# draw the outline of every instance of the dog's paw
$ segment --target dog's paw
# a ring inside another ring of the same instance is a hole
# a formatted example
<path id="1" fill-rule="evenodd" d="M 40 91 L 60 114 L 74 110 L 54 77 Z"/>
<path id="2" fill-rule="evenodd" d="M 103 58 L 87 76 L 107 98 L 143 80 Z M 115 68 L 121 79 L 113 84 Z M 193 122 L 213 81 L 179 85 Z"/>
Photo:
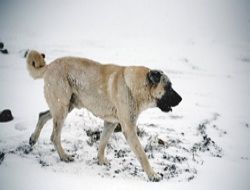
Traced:
<path id="1" fill-rule="evenodd" d="M 34 135 L 32 135 L 29 140 L 29 144 L 31 147 L 35 145 L 37 141 L 33 136 Z"/>
<path id="2" fill-rule="evenodd" d="M 74 160 L 74 156 L 73 155 L 69 155 L 65 154 L 63 155 L 59 158 L 63 161 L 68 163 L 69 162 L 73 162 Z"/>
<path id="3" fill-rule="evenodd" d="M 110 165 L 110 162 L 105 158 L 102 159 L 98 158 L 98 165 Z"/>
<path id="4" fill-rule="evenodd" d="M 149 180 L 152 182 L 160 182 L 158 181 L 162 180 L 162 176 L 156 173 L 151 174 L 153 175 L 148 176 Z"/>

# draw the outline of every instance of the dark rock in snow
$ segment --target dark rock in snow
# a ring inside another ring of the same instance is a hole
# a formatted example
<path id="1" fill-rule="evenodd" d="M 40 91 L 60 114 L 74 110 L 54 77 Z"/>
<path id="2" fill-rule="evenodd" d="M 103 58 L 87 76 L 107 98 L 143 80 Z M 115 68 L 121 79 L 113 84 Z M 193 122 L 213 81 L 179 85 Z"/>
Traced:
<path id="1" fill-rule="evenodd" d="M 158 143 L 159 145 L 163 145 L 164 147 L 165 143 L 162 139 L 158 139 Z"/>
<path id="2" fill-rule="evenodd" d="M 165 177 L 168 179 L 178 176 L 178 173 L 177 168 L 175 164 L 170 164 L 172 165 L 167 165 L 163 170 L 165 171 L 163 172 Z"/>
<path id="3" fill-rule="evenodd" d="M 1 49 L 0 52 L 4 54 L 8 54 L 9 53 L 7 49 Z"/>
<path id="4" fill-rule="evenodd" d="M 116 174 L 119 174 L 121 171 L 122 170 L 118 169 L 114 171 Z"/>
<path id="5" fill-rule="evenodd" d="M 42 160 L 39 161 L 39 162 L 42 167 L 46 167 L 50 165 L 49 164 Z"/>
<path id="6" fill-rule="evenodd" d="M 1 113 L 0 111 L 0 122 L 5 122 L 13 120 L 13 116 L 12 115 L 11 110 L 7 109 L 5 111 L 4 109 Z"/>
<path id="7" fill-rule="evenodd" d="M 24 58 L 26 58 L 29 52 L 29 50 L 26 50 L 24 54 Z"/>
<path id="8" fill-rule="evenodd" d="M 2 42 L 0 42 L 0 49 L 3 49 L 4 47 L 4 43 Z"/>
<path id="9" fill-rule="evenodd" d="M 4 47 L 4 43 L 2 42 L 0 42 L 0 52 L 4 54 L 8 54 L 9 53 L 7 49 L 3 49 Z"/>
<path id="10" fill-rule="evenodd" d="M 87 130 L 86 132 L 87 136 L 92 137 L 96 140 L 99 140 L 100 138 L 101 131 L 97 131 L 99 130 L 95 131 Z"/>
<path id="11" fill-rule="evenodd" d="M 0 166 L 3 161 L 5 156 L 5 153 L 1 152 L 0 153 Z"/>
<path id="12" fill-rule="evenodd" d="M 202 137 L 202 139 L 200 142 L 194 143 L 193 148 L 192 146 L 191 150 L 193 153 L 202 152 L 209 152 L 212 156 L 217 157 L 222 157 L 223 154 L 222 149 L 222 148 L 217 145 L 208 135 L 207 132 L 207 128 L 208 126 L 212 126 L 215 129 L 221 131 L 221 133 L 227 134 L 227 132 L 219 129 L 217 125 L 213 125 L 211 124 L 212 122 L 217 120 L 220 115 L 217 113 L 216 112 L 213 116 L 213 118 L 206 120 L 200 124 L 199 125 L 197 129 L 199 133 Z"/>
<path id="13" fill-rule="evenodd" d="M 87 136 L 91 138 L 86 142 L 91 146 L 100 139 L 101 133 L 102 132 L 98 130 L 94 131 L 93 131 L 89 129 L 89 130 L 86 131 Z"/>
<path id="14" fill-rule="evenodd" d="M 211 139 L 211 138 L 206 135 L 208 134 L 206 134 L 202 136 L 203 140 L 201 142 L 197 143 L 194 144 L 191 150 L 193 152 L 198 152 L 196 151 L 204 152 L 208 151 L 212 156 L 217 157 L 222 157 L 222 148 L 221 148 L 212 140 Z"/>
<path id="15" fill-rule="evenodd" d="M 194 179 L 194 175 L 193 175 L 187 178 L 189 179 L 186 180 L 190 181 Z"/>
<path id="16" fill-rule="evenodd" d="M 173 163 L 172 165 L 169 165 L 164 168 L 164 171 L 170 171 L 175 172 L 176 171 L 176 167 Z"/>
<path id="17" fill-rule="evenodd" d="M 123 157 L 122 158 L 126 156 L 126 152 L 123 150 L 118 150 L 120 151 L 115 150 L 115 157 L 119 158 Z"/>
<path id="18" fill-rule="evenodd" d="M 174 163 L 181 163 L 188 160 L 187 159 L 186 157 L 179 156 L 177 155 L 175 156 L 167 154 L 164 154 L 162 158 Z"/>
<path id="19" fill-rule="evenodd" d="M 21 145 L 16 148 L 16 152 L 20 152 L 27 155 L 28 154 L 34 149 L 29 145 L 25 144 L 24 144 L 22 145 Z"/>

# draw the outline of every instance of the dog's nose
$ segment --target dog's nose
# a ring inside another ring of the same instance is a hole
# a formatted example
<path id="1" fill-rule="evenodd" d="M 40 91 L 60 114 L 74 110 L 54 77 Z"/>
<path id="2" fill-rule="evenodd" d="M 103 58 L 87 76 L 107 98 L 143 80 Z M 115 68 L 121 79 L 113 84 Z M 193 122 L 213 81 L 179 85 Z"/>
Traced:
<path id="1" fill-rule="evenodd" d="M 182 100 L 182 97 L 176 92 L 176 98 L 179 104 Z"/>
<path id="2" fill-rule="evenodd" d="M 178 105 L 182 100 L 182 98 L 175 90 L 171 89 L 170 92 L 171 101 L 170 101 L 172 105 L 170 106 L 174 106 L 173 107 Z"/>

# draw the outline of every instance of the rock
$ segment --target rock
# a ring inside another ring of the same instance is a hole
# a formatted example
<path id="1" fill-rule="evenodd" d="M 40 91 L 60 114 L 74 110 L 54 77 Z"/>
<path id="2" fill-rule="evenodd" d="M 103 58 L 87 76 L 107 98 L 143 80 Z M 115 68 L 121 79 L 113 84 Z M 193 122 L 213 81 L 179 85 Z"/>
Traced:
<path id="1" fill-rule="evenodd" d="M 87 141 L 87 143 L 91 146 L 99 140 L 101 135 L 101 131 L 98 130 L 94 131 L 93 131 L 89 129 L 89 130 L 86 131 L 87 136 L 90 137 Z"/>
<path id="2" fill-rule="evenodd" d="M 194 175 L 193 175 L 187 178 L 189 179 L 186 180 L 190 181 L 194 179 Z"/>
<path id="3" fill-rule="evenodd" d="M 115 150 L 115 157 L 120 158 L 124 158 L 126 156 L 126 152 L 123 150 L 118 150 L 120 151 Z"/>
<path id="4" fill-rule="evenodd" d="M 7 49 L 3 49 L 4 47 L 4 43 L 2 42 L 0 42 L 0 52 L 4 54 L 8 54 L 9 53 Z"/>
<path id="5" fill-rule="evenodd" d="M 2 42 L 0 42 L 0 49 L 3 49 L 4 47 L 4 43 Z"/>
<path id="6" fill-rule="evenodd" d="M 4 159 L 5 155 L 5 153 L 1 152 L 0 153 L 0 165 Z"/>
<path id="7" fill-rule="evenodd" d="M 118 169 L 114 171 L 116 174 L 119 174 L 121 171 L 122 170 Z"/>
<path id="8" fill-rule="evenodd" d="M 7 109 L 5 111 L 4 109 L 1 113 L 0 111 L 0 122 L 7 122 L 13 120 L 13 116 L 12 115 L 11 110 Z"/>
<path id="9" fill-rule="evenodd" d="M 26 50 L 24 54 L 24 58 L 26 58 L 29 52 L 29 50 Z"/>
<path id="10" fill-rule="evenodd" d="M 1 49 L 0 52 L 4 54 L 8 54 L 9 53 L 7 49 Z"/>
<path id="11" fill-rule="evenodd" d="M 164 147 L 165 143 L 162 139 L 158 139 L 158 143 L 159 145 L 163 145 Z"/>
<path id="12" fill-rule="evenodd" d="M 44 167 L 49 166 L 49 164 L 42 160 L 39 161 L 39 162 L 43 168 Z"/>

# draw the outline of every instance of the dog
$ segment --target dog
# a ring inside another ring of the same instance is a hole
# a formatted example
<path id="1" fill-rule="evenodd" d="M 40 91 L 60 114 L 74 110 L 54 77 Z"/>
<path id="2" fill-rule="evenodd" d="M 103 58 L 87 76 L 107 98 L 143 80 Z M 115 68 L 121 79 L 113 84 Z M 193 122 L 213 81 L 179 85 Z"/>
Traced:
<path id="1" fill-rule="evenodd" d="M 64 57 L 56 59 L 49 64 L 45 63 L 45 55 L 35 50 L 30 50 L 27 56 L 27 68 L 31 76 L 35 79 L 44 78 L 44 93 L 49 109 L 48 111 L 40 113 L 38 122 L 35 129 L 30 138 L 29 142 L 32 147 L 37 141 L 44 125 L 49 119 L 53 119 L 53 131 L 51 135 L 51 139 L 61 160 L 67 162 L 73 161 L 73 157 L 65 153 L 61 143 L 61 134 L 63 123 L 69 112 L 75 108 L 85 108 L 90 111 L 96 116 L 104 120 L 104 128 L 101 135 L 97 157 L 100 165 L 109 163 L 105 157 L 105 149 L 109 139 L 115 128 L 120 125 L 123 133 L 130 147 L 135 154 L 150 181 L 159 181 L 162 177 L 154 171 L 151 166 L 137 135 L 137 131 L 136 122 L 141 112 L 149 108 L 156 107 L 160 108 L 164 112 L 172 111 L 172 107 L 177 106 L 182 100 L 181 96 L 172 88 L 172 84 L 169 78 L 161 70 L 150 70 L 149 68 L 141 66 L 120 66 L 112 64 L 103 64 L 89 59 L 77 57 Z"/>

